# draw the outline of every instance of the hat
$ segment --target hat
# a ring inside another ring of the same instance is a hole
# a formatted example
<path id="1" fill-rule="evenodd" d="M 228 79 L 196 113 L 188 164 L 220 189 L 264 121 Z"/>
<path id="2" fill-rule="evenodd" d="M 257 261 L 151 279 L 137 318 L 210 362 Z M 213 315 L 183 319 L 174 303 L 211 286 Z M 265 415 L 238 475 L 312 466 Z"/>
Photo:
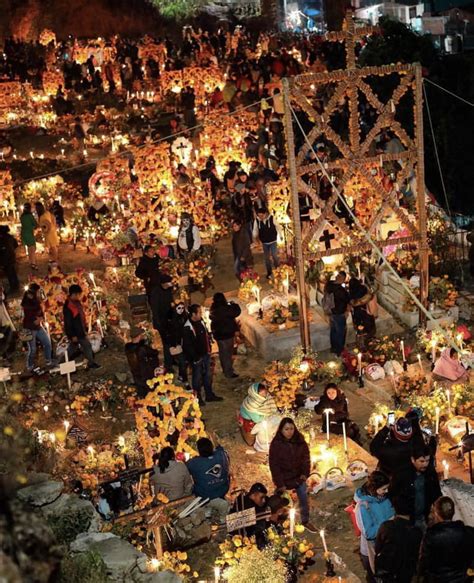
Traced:
<path id="1" fill-rule="evenodd" d="M 270 509 L 272 513 L 274 513 L 283 508 L 289 505 L 289 500 L 286 498 L 279 495 L 273 495 L 268 498 L 267 504 Z"/>
<path id="2" fill-rule="evenodd" d="M 248 493 L 249 495 L 257 492 L 266 495 L 268 492 L 266 487 L 261 483 L 257 482 L 252 485 Z"/>
<path id="3" fill-rule="evenodd" d="M 399 418 L 393 426 L 392 429 L 394 436 L 400 441 L 405 442 L 409 440 L 412 436 L 413 429 L 410 420 L 403 418 Z"/>
<path id="4" fill-rule="evenodd" d="M 132 326 L 130 329 L 130 336 L 132 339 L 137 337 L 145 333 L 145 330 L 142 328 L 138 326 Z"/>

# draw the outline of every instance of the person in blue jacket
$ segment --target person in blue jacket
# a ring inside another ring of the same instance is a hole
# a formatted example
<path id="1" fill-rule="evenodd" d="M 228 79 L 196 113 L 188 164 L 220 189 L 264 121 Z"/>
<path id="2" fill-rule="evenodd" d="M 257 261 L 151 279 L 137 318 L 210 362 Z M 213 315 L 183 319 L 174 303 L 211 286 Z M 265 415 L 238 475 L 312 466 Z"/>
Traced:
<path id="1" fill-rule="evenodd" d="M 203 499 L 209 499 L 206 509 L 215 510 L 219 515 L 221 522 L 225 522 L 225 517 L 229 508 L 229 503 L 224 499 L 230 487 L 230 467 L 229 458 L 227 453 L 222 446 L 218 445 L 214 449 L 214 446 L 210 439 L 204 437 L 197 440 L 196 444 L 199 455 L 189 460 L 186 465 L 193 479 L 194 484 L 193 493 Z"/>
<path id="2" fill-rule="evenodd" d="M 387 496 L 390 481 L 387 475 L 382 472 L 376 470 L 370 474 L 367 481 L 361 488 L 357 489 L 354 498 L 356 505 L 355 511 L 357 524 L 361 532 L 360 541 L 360 548 L 361 560 L 366 572 L 366 579 L 367 583 L 375 583 L 374 573 L 375 571 L 375 542 L 378 530 L 382 523 L 392 518 L 395 513 L 392 505 Z"/>

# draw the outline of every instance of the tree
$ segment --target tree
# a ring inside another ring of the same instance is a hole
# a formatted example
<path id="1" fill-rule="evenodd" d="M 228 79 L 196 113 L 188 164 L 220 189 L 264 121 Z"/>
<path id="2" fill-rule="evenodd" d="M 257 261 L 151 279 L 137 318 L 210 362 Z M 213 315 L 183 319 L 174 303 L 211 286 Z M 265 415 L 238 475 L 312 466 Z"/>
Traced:
<path id="1" fill-rule="evenodd" d="M 207 2 L 207 0 L 150 0 L 151 4 L 158 10 L 163 17 L 179 21 L 193 16 L 202 9 Z"/>

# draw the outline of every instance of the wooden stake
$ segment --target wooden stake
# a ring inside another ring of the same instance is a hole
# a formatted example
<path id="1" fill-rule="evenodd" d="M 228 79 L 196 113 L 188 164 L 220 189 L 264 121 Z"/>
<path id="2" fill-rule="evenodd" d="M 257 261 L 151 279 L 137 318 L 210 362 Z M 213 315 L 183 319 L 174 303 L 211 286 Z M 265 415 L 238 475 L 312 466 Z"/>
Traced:
<path id="1" fill-rule="evenodd" d="M 287 154 L 290 173 L 291 197 L 290 196 L 291 205 L 294 239 L 294 250 L 295 254 L 297 287 L 299 300 L 300 314 L 300 330 L 301 342 L 303 350 L 306 353 L 311 346 L 311 342 L 308 313 L 308 306 L 306 290 L 304 262 L 300 216 L 299 210 L 298 183 L 292 113 L 290 109 L 290 95 L 289 80 L 284 77 L 283 82 L 284 116 L 284 123 L 287 147 Z"/>

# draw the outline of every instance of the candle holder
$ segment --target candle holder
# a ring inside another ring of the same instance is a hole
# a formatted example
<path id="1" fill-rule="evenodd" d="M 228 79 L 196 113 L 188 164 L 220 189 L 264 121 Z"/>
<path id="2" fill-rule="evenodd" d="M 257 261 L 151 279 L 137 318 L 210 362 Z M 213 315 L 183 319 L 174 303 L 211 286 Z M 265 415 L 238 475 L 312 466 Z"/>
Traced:
<path id="1" fill-rule="evenodd" d="M 360 388 L 364 388 L 365 384 L 364 386 L 364 380 L 362 375 L 359 375 L 358 379 L 358 383 Z"/>
<path id="2" fill-rule="evenodd" d="M 335 573 L 334 565 L 332 562 L 330 557 L 326 558 L 326 571 L 325 576 L 328 577 L 332 577 L 336 576 L 336 571 Z"/>
<path id="3" fill-rule="evenodd" d="M 403 363 L 403 368 L 404 372 L 407 372 L 408 368 L 408 365 L 406 360 L 404 360 Z"/>

